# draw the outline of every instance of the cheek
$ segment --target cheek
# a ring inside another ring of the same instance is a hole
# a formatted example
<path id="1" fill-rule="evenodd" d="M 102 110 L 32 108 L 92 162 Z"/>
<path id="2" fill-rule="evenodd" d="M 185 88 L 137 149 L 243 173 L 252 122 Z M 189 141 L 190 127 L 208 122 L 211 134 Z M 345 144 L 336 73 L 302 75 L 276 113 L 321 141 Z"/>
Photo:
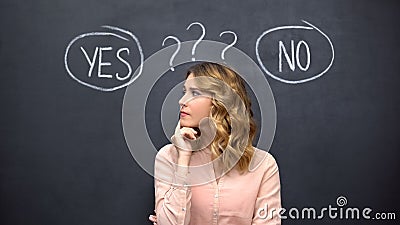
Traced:
<path id="1" fill-rule="evenodd" d="M 196 112 L 197 116 L 201 117 L 205 117 L 208 116 L 211 108 L 211 100 L 209 99 L 198 99 L 198 101 L 193 105 Z"/>
<path id="2" fill-rule="evenodd" d="M 205 106 L 207 107 L 202 107 L 201 110 L 201 117 L 205 117 L 209 116 L 210 108 L 210 106 Z"/>
<path id="3" fill-rule="evenodd" d="M 208 116 L 210 112 L 211 106 L 212 105 L 210 100 L 206 99 L 209 101 L 204 101 L 200 109 L 202 111 L 202 115 L 203 117 Z"/>

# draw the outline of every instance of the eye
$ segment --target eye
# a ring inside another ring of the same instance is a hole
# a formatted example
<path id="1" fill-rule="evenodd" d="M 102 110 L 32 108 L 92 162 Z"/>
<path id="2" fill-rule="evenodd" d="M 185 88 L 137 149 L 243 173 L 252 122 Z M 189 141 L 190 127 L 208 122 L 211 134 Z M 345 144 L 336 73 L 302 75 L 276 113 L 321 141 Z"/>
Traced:
<path id="1" fill-rule="evenodd" d="M 202 94 L 198 91 L 192 91 L 192 95 L 194 96 L 198 96 Z"/>

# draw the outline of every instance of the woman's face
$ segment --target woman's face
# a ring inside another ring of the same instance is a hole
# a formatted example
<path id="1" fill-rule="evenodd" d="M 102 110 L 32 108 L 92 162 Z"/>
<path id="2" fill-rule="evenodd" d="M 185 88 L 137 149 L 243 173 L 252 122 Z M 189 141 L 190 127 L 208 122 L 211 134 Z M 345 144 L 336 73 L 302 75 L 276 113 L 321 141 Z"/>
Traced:
<path id="1" fill-rule="evenodd" d="M 212 106 L 211 98 L 207 96 L 203 92 L 199 90 L 195 83 L 195 79 L 192 73 L 187 78 L 185 82 L 183 90 L 184 94 L 182 98 L 179 100 L 180 110 L 180 123 L 181 127 L 198 127 L 200 120 L 204 118 L 204 117 L 208 117 Z"/>

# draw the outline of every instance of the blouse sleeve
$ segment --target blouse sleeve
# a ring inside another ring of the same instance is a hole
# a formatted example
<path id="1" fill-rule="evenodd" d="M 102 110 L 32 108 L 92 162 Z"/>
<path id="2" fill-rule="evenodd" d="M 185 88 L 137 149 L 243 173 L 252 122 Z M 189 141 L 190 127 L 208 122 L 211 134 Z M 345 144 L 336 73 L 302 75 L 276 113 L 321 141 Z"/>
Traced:
<path id="1" fill-rule="evenodd" d="M 171 152 L 172 148 L 171 145 L 167 145 L 160 150 L 156 157 L 155 164 L 155 178 L 154 182 L 155 188 L 155 206 L 158 225 L 184 225 L 189 224 L 190 218 L 191 196 L 191 191 L 190 187 L 186 185 L 187 175 L 187 167 L 179 167 L 174 162 Z"/>
<path id="2" fill-rule="evenodd" d="M 262 178 L 259 190 L 256 201 L 255 206 L 253 218 L 252 225 L 261 225 L 259 224 L 268 225 L 281 225 L 281 220 L 279 214 L 281 208 L 280 187 L 280 183 L 279 172 L 277 164 L 274 158 L 268 153 L 266 160 L 266 169 Z"/>

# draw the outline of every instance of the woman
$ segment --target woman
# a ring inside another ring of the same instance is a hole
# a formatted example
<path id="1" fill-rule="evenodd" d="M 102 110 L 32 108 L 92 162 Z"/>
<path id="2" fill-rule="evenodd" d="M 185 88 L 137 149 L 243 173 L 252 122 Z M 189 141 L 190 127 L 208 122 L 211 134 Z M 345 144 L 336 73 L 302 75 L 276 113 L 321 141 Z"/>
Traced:
<path id="1" fill-rule="evenodd" d="M 155 163 L 155 216 L 151 215 L 149 219 L 155 224 L 162 225 L 193 224 L 197 225 L 212 224 L 242 225 L 247 224 L 281 224 L 278 212 L 280 208 L 280 185 L 278 167 L 273 157 L 267 152 L 254 148 L 252 142 L 255 136 L 256 129 L 250 100 L 245 88 L 243 79 L 234 71 L 224 66 L 215 63 L 205 62 L 189 68 L 184 86 L 184 96 L 179 100 L 180 109 L 180 119 L 172 139 L 173 144 L 166 145 L 158 152 Z"/>

